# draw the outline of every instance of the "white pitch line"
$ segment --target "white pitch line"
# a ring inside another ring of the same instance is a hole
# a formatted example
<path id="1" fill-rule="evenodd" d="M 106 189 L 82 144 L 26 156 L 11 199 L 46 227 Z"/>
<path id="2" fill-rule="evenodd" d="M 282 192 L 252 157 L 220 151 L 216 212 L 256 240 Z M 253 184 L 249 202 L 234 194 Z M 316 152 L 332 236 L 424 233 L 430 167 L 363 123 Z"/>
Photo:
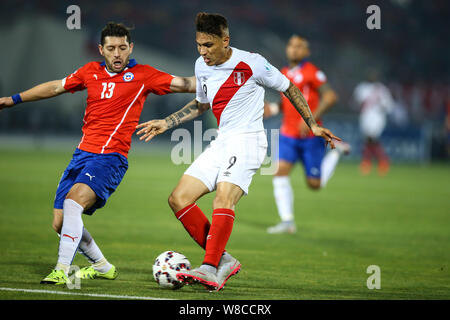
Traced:
<path id="1" fill-rule="evenodd" d="M 172 299 L 158 298 L 146 296 L 138 296 L 116 295 L 105 294 L 85 293 L 68 292 L 62 291 L 43 290 L 33 289 L 28 289 L 12 288 L 0 287 L 0 291 L 11 291 L 15 292 L 36 293 L 53 294 L 60 295 L 81 296 L 85 296 L 102 298 L 121 299 L 144 300 L 174 300 Z"/>

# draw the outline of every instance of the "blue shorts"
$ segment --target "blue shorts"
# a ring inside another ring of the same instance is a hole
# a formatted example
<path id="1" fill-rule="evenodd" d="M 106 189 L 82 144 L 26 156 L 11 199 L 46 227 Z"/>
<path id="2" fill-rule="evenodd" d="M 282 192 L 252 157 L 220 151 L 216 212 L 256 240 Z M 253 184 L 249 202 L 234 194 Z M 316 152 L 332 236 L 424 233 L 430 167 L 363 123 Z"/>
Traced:
<path id="1" fill-rule="evenodd" d="M 303 164 L 307 178 L 321 178 L 321 164 L 325 154 L 326 148 L 324 139 L 320 137 L 297 138 L 293 138 L 280 134 L 279 145 L 279 160 L 283 160 L 294 164 L 300 160 Z"/>
<path id="2" fill-rule="evenodd" d="M 62 209 L 67 194 L 75 183 L 83 183 L 87 185 L 94 191 L 97 196 L 97 200 L 95 204 L 84 212 L 85 214 L 92 215 L 96 209 L 102 208 L 106 203 L 107 200 L 116 189 L 120 183 L 128 168 L 128 160 L 122 155 L 117 153 L 101 154 L 92 153 L 76 149 L 72 159 L 62 176 L 57 189 L 54 204 L 54 209 Z"/>

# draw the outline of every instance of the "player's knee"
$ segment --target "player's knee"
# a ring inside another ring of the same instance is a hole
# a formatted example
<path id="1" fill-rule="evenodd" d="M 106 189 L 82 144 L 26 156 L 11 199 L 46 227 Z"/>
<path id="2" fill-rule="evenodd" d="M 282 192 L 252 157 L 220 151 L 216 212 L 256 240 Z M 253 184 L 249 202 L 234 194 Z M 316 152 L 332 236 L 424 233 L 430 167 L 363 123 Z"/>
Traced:
<path id="1" fill-rule="evenodd" d="M 274 175 L 277 176 L 287 176 L 290 174 L 292 167 L 292 165 L 282 162 L 281 161 L 278 165 L 277 169 Z"/>
<path id="2" fill-rule="evenodd" d="M 96 195 L 92 189 L 88 186 L 80 183 L 81 184 L 75 184 L 68 193 L 66 197 L 66 199 L 70 199 L 76 202 L 84 208 L 86 209 L 90 207 L 95 203 L 96 199 Z"/>
<path id="3" fill-rule="evenodd" d="M 312 190 L 319 190 L 321 187 L 320 179 L 307 179 L 307 183 L 308 187 Z"/>
<path id="4" fill-rule="evenodd" d="M 213 208 L 215 209 L 220 208 L 224 208 L 233 209 L 234 205 L 233 201 L 231 198 L 224 195 L 216 194 L 216 196 L 213 201 Z"/>
<path id="5" fill-rule="evenodd" d="M 170 194 L 170 195 L 168 199 L 168 203 L 171 208 L 174 212 L 177 212 L 190 204 L 190 199 L 182 192 L 175 190 Z"/>

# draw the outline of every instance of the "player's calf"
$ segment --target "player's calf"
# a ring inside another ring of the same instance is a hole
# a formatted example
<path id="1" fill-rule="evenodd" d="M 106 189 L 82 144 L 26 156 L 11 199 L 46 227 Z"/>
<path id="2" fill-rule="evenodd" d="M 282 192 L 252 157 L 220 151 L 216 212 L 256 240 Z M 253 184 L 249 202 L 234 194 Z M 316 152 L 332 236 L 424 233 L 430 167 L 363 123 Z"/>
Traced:
<path id="1" fill-rule="evenodd" d="M 53 216 L 52 227 L 55 232 L 59 234 L 60 234 L 62 226 L 63 220 L 63 210 L 61 209 L 54 209 L 53 212 Z"/>

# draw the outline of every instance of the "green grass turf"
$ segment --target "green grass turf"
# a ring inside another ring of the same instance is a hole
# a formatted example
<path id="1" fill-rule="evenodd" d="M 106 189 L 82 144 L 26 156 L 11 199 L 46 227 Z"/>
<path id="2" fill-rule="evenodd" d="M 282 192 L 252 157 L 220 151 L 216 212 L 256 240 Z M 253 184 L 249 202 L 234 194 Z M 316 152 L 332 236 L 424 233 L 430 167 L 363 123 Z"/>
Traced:
<path id="1" fill-rule="evenodd" d="M 357 164 L 341 163 L 327 187 L 319 192 L 310 191 L 306 187 L 302 170 L 298 166 L 293 173 L 291 181 L 295 190 L 295 203 L 298 232 L 294 235 L 268 235 L 265 229 L 278 221 L 270 176 L 255 175 L 249 195 L 241 200 L 237 207 L 235 224 L 227 249 L 242 262 L 242 272 L 230 280 L 222 292 L 212 293 L 191 286 L 175 291 L 160 289 L 152 277 L 152 263 L 158 254 L 167 250 L 175 250 L 187 255 L 194 267 L 202 262 L 203 252 L 187 234 L 182 226 L 174 217 L 167 204 L 167 197 L 187 166 L 173 166 L 168 155 L 132 152 L 129 159 L 130 167 L 122 183 L 103 209 L 97 211 L 92 217 L 84 216 L 84 222 L 106 256 L 119 269 L 119 276 L 115 281 L 97 280 L 82 280 L 81 289 L 72 292 L 141 296 L 181 299 L 450 299 L 450 167 L 445 165 L 420 166 L 410 165 L 394 165 L 387 177 L 380 178 L 375 173 L 365 178 L 359 175 Z M 0 150 L 0 287 L 66 291 L 71 292 L 68 288 L 39 285 L 39 281 L 50 272 L 56 261 L 59 238 L 51 228 L 53 196 L 60 176 L 71 158 L 71 152 Z M 0 299 L 91 299 L 86 297 L 0 291 Z M 365 272 L 369 265 L 378 265 L 381 269 L 381 290 L 369 290 L 365 284 L 369 275 Z M 197 202 L 210 218 L 213 193 Z M 82 266 L 87 265 L 84 257 L 77 255 L 73 263 Z"/>

